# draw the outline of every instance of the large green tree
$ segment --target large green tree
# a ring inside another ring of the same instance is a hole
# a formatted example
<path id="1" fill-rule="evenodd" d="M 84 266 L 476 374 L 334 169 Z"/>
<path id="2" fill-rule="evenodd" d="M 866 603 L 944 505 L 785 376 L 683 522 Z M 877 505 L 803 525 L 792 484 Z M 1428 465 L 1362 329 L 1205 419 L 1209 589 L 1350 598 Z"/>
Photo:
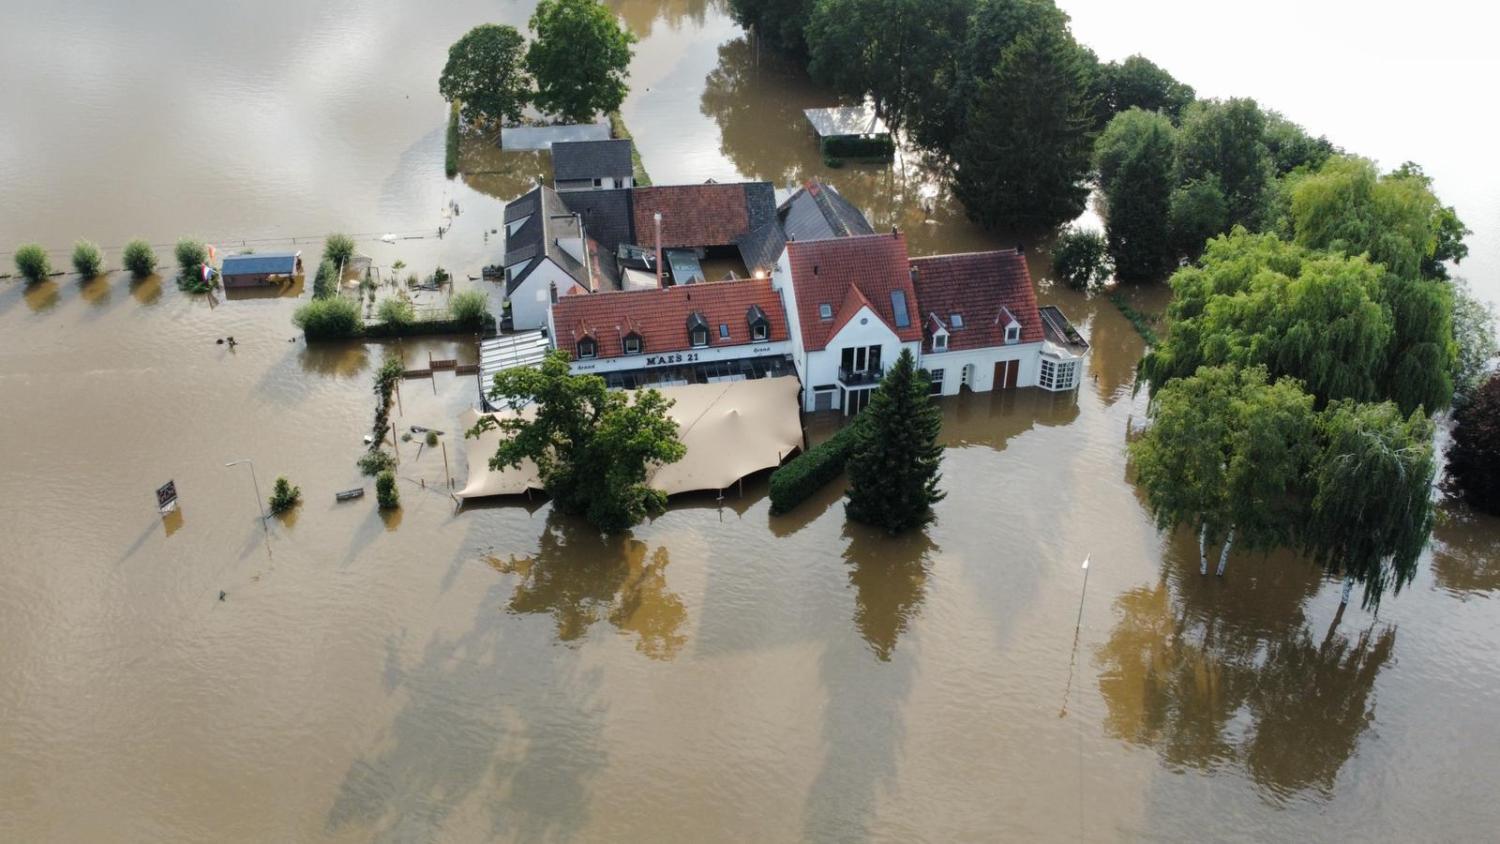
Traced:
<path id="1" fill-rule="evenodd" d="M 450 47 L 448 57 L 439 80 L 439 91 L 446 101 L 460 103 L 460 113 L 471 122 L 501 123 L 518 121 L 532 93 L 532 82 L 524 67 L 525 39 L 515 28 L 507 25 L 485 24 L 472 29 Z"/>
<path id="2" fill-rule="evenodd" d="M 1291 543 L 1299 516 L 1298 483 L 1307 464 L 1314 433 L 1313 399 L 1291 378 L 1270 384 L 1264 368 L 1204 367 L 1191 376 L 1171 381 L 1152 399 L 1150 427 L 1129 447 L 1138 478 L 1159 528 L 1189 526 L 1198 532 L 1201 573 L 1207 574 L 1207 542 L 1224 540 L 1216 574 L 1223 575 L 1231 549 L 1238 543 L 1243 549 L 1268 550 Z"/>
<path id="3" fill-rule="evenodd" d="M 1452 440 L 1446 453 L 1447 469 L 1446 485 L 1449 491 L 1462 497 L 1476 508 L 1500 516 L 1500 374 L 1490 376 L 1455 413 Z"/>
<path id="4" fill-rule="evenodd" d="M 937 442 L 942 420 L 941 410 L 931 398 L 928 381 L 909 350 L 904 350 L 876 390 L 860 419 L 861 434 L 847 464 L 849 487 L 845 513 L 854 520 L 880 527 L 893 534 L 928 523 L 932 517 L 932 505 L 945 496 L 937 487 L 942 450 Z"/>
<path id="5" fill-rule="evenodd" d="M 1455 403 L 1459 403 L 1482 384 L 1490 370 L 1491 361 L 1500 353 L 1500 345 L 1496 333 L 1496 314 L 1491 305 L 1475 297 L 1464 278 L 1454 279 L 1452 287 L 1453 308 L 1452 327 L 1455 343 L 1454 374 Z"/>
<path id="6" fill-rule="evenodd" d="M 741 26 L 753 32 L 765 46 L 796 56 L 804 55 L 807 50 L 805 31 L 816 0 L 729 0 L 730 13 Z"/>
<path id="7" fill-rule="evenodd" d="M 1177 254 L 1170 237 L 1171 198 L 1174 187 L 1172 160 L 1175 130 L 1166 114 L 1131 108 L 1115 116 L 1094 145 L 1094 164 L 1105 203 L 1106 232 L 1116 274 L 1123 281 L 1162 280 L 1177 264 Z"/>
<path id="8" fill-rule="evenodd" d="M 846 96 L 861 99 L 868 95 L 881 116 L 894 128 L 902 128 L 925 102 L 939 100 L 946 92 L 939 80 L 952 78 L 970 0 L 817 0 L 809 19 L 806 34 L 809 57 L 808 71 L 814 78 Z"/>
<path id="9" fill-rule="evenodd" d="M 536 37 L 526 53 L 526 67 L 536 80 L 535 104 L 544 111 L 575 123 L 590 122 L 598 113 L 618 110 L 628 91 L 627 78 L 635 36 L 623 28 L 612 11 L 595 0 L 540 0 L 529 24 Z"/>
<path id="10" fill-rule="evenodd" d="M 1088 191 L 1085 183 L 1092 146 L 1089 58 L 1064 27 L 1042 26 L 1025 31 L 1001 53 L 991 78 L 980 84 L 955 156 L 957 168 L 954 190 L 971 218 L 989 227 L 1050 228 L 1077 216 L 1085 207 Z"/>
<path id="11" fill-rule="evenodd" d="M 489 394 L 492 402 L 517 411 L 517 415 L 499 419 L 485 415 L 466 436 L 475 437 L 488 430 L 499 429 L 503 437 L 490 464 L 492 469 L 516 468 L 524 460 L 534 461 L 545 489 L 561 511 L 582 514 L 594 527 L 606 532 L 620 531 L 665 508 L 666 494 L 649 486 L 646 478 L 653 467 L 678 461 L 685 453 L 675 422 L 666 414 L 672 402 L 653 389 L 630 393 L 609 390 L 600 376 L 571 374 L 567 352 L 554 351 L 539 368 L 516 368 L 497 373 Z"/>
<path id="12" fill-rule="evenodd" d="M 1297 170 L 1316 170 L 1338 150 L 1324 135 L 1313 139 L 1304 128 L 1275 111 L 1267 111 L 1264 137 L 1276 174 L 1282 176 Z"/>
<path id="13" fill-rule="evenodd" d="M 1301 543 L 1305 550 L 1330 573 L 1344 577 L 1343 603 L 1347 603 L 1354 583 L 1364 584 L 1362 606 L 1375 608 L 1388 587 L 1397 592 L 1415 575 L 1418 558 L 1430 535 L 1432 520 L 1431 488 L 1435 470 L 1432 422 L 1417 411 L 1406 417 L 1394 403 L 1364 404 L 1337 401 L 1320 416 L 1320 452 L 1309 475 L 1313 496 Z"/>
<path id="14" fill-rule="evenodd" d="M 1228 226 L 1242 225 L 1252 230 L 1258 229 L 1264 217 L 1269 197 L 1267 192 L 1272 180 L 1273 166 L 1265 140 L 1266 117 L 1253 99 L 1238 99 L 1197 101 L 1183 110 L 1177 148 L 1178 181 L 1184 184 L 1205 182 L 1211 177 L 1216 179 L 1225 201 Z"/>
<path id="15" fill-rule="evenodd" d="M 1154 393 L 1172 379 L 1190 376 L 1200 367 L 1230 363 L 1244 367 L 1265 366 L 1274 380 L 1287 375 L 1302 381 L 1320 404 L 1336 399 L 1374 400 L 1385 397 L 1381 394 L 1394 331 L 1389 310 L 1381 304 L 1383 270 L 1364 259 L 1313 253 L 1268 234 L 1254 235 L 1237 229 L 1233 234 L 1213 239 L 1198 264 L 1178 271 L 1171 280 L 1174 296 L 1167 309 L 1171 327 L 1166 340 L 1148 352 L 1140 368 Z"/>
<path id="16" fill-rule="evenodd" d="M 1120 62 L 1112 62 L 1100 66 L 1095 88 L 1099 98 L 1097 105 L 1100 126 L 1108 122 L 1113 115 L 1133 108 L 1162 113 L 1175 123 L 1185 108 L 1195 100 L 1195 93 L 1192 87 L 1176 80 L 1169 72 L 1137 53 Z"/>

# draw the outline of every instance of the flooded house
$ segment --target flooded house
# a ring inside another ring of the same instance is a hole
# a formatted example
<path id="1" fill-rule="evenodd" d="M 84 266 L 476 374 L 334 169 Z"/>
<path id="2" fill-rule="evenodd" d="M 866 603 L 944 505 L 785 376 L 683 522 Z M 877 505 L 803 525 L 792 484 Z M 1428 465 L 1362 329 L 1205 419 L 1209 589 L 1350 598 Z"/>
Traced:
<path id="1" fill-rule="evenodd" d="M 271 284 L 290 279 L 304 271 L 300 252 L 269 252 L 265 253 L 251 253 L 229 256 L 223 259 L 219 272 L 225 288 L 252 287 Z"/>
<path id="2" fill-rule="evenodd" d="M 554 142 L 551 147 L 554 176 L 554 189 L 559 192 L 618 189 L 633 187 L 632 141 L 626 139 Z"/>
<path id="3" fill-rule="evenodd" d="M 562 296 L 604 289 L 605 283 L 597 256 L 598 242 L 589 240 L 580 214 L 569 209 L 555 190 L 540 184 L 533 190 L 507 205 L 504 212 L 506 239 L 503 259 L 505 294 L 511 305 L 512 326 L 519 330 L 538 329 L 546 325 L 548 307 Z"/>
<path id="4" fill-rule="evenodd" d="M 842 237 L 874 234 L 874 230 L 862 212 L 845 198 L 832 186 L 813 178 L 802 185 L 777 207 L 776 221 L 759 227 L 740 238 L 738 244 L 744 261 L 751 273 L 760 276 L 768 275 L 777 263 L 788 241 L 828 239 Z"/>

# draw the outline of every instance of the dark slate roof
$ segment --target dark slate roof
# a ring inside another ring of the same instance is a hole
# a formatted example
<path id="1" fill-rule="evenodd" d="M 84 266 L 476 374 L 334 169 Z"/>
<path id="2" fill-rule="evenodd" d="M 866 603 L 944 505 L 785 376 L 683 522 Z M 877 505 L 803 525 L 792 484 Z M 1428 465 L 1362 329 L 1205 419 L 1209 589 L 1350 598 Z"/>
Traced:
<path id="1" fill-rule="evenodd" d="M 507 295 L 512 294 L 541 263 L 544 258 L 550 258 L 584 287 L 591 287 L 585 268 L 558 244 L 559 237 L 577 236 L 577 223 L 555 191 L 543 185 L 509 204 L 506 209 L 506 216 L 509 221 L 524 215 L 511 215 L 511 207 L 517 205 L 531 209 L 530 219 L 507 238 L 505 264 L 509 266 L 524 260 L 529 262 L 511 277 L 506 289 Z"/>
<path id="2" fill-rule="evenodd" d="M 627 139 L 566 142 L 554 142 L 551 148 L 555 182 L 607 177 L 620 178 L 631 176 L 633 172 L 631 153 L 632 142 Z"/>
<path id="3" fill-rule="evenodd" d="M 743 263 L 752 274 L 758 272 L 770 272 L 775 265 L 785 247 L 786 241 L 780 225 L 774 222 L 747 233 L 735 241 Z"/>
<path id="4" fill-rule="evenodd" d="M 795 240 L 813 240 L 874 234 L 874 229 L 860 210 L 845 199 L 831 186 L 812 179 L 785 201 L 779 210 L 783 231 L 787 238 Z"/>
<path id="5" fill-rule="evenodd" d="M 538 207 L 540 193 L 537 189 L 507 203 L 504 212 L 504 222 L 508 224 L 523 217 L 535 214 Z"/>
<path id="6" fill-rule="evenodd" d="M 745 197 L 747 213 L 747 231 L 753 231 L 768 223 L 776 221 L 777 215 L 774 186 L 769 182 L 751 182 L 745 184 Z"/>
<path id="7" fill-rule="evenodd" d="M 1038 308 L 1044 324 L 1046 339 L 1076 354 L 1081 354 L 1090 348 L 1088 341 L 1078 332 L 1060 309 L 1055 306 L 1049 305 Z"/>
<path id="8" fill-rule="evenodd" d="M 298 252 L 278 252 L 274 253 L 257 253 L 229 256 L 222 259 L 221 274 L 228 276 L 273 274 L 289 274 L 294 273 Z"/>
<path id="9" fill-rule="evenodd" d="M 586 234 L 598 242 L 607 253 L 614 254 L 619 245 L 633 243 L 634 239 L 630 189 L 571 191 L 558 194 L 566 209 L 582 215 Z"/>

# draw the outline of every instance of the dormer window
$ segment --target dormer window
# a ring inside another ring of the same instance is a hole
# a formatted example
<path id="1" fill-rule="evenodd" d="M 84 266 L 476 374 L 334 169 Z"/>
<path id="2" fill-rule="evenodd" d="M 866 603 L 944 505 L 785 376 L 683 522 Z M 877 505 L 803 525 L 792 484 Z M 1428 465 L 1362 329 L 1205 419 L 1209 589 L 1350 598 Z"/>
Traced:
<path id="1" fill-rule="evenodd" d="M 691 347 L 703 347 L 708 345 L 709 339 L 709 325 L 699 312 L 692 312 L 687 321 L 687 326 Z"/>
<path id="2" fill-rule="evenodd" d="M 751 338 L 756 341 L 762 341 L 767 339 L 769 334 L 769 322 L 764 312 L 759 305 L 753 304 L 747 309 L 747 323 L 750 329 Z"/>
<path id="3" fill-rule="evenodd" d="M 819 306 L 819 315 L 821 320 L 829 321 L 833 319 L 833 310 L 831 304 L 827 303 L 821 303 Z"/>
<path id="4" fill-rule="evenodd" d="M 624 336 L 623 343 L 623 350 L 625 354 L 630 355 L 640 354 L 642 350 L 642 338 L 637 334 L 633 332 Z"/>
<path id="5" fill-rule="evenodd" d="M 943 352 L 947 351 L 948 345 L 948 335 L 945 333 L 938 333 L 933 336 L 932 341 L 934 352 Z"/>
<path id="6" fill-rule="evenodd" d="M 1005 343 L 1012 344 L 1019 342 L 1021 331 L 1021 326 L 1017 322 L 1012 322 L 1007 325 L 1005 332 Z"/>
<path id="7" fill-rule="evenodd" d="M 597 357 L 597 344 L 595 340 L 586 337 L 578 341 L 577 346 L 577 355 L 579 359 L 591 359 Z"/>
<path id="8" fill-rule="evenodd" d="M 962 329 L 964 326 L 962 314 L 958 313 L 954 313 L 950 315 L 950 324 L 953 329 Z"/>

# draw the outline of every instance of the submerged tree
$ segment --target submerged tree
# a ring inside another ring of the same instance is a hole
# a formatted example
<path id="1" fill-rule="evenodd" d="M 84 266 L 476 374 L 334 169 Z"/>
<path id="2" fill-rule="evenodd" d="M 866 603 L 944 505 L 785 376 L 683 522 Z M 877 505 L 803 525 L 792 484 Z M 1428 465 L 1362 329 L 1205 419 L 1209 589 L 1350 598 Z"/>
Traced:
<path id="1" fill-rule="evenodd" d="M 1290 378 L 1270 385 L 1265 369 L 1226 367 L 1201 367 L 1194 376 L 1169 382 L 1153 399 L 1151 426 L 1130 446 L 1138 477 L 1159 526 L 1165 529 L 1185 525 L 1198 529 L 1200 573 L 1207 574 L 1207 542 L 1224 540 L 1216 574 L 1223 575 L 1232 547 L 1266 551 L 1291 543 L 1301 516 L 1302 499 L 1297 488 L 1312 451 L 1314 430 L 1313 400 Z"/>
<path id="2" fill-rule="evenodd" d="M 1064 27 L 1042 26 L 1023 33 L 1001 53 L 991 78 L 980 84 L 955 153 L 957 171 L 953 189 L 972 219 L 988 227 L 1049 228 L 1078 216 L 1085 207 L 1088 191 L 1085 183 L 1092 146 L 1092 127 L 1089 58 Z"/>
<path id="3" fill-rule="evenodd" d="M 1109 249 L 1117 275 L 1123 281 L 1147 281 L 1163 279 L 1176 265 L 1178 253 L 1171 242 L 1170 226 L 1174 178 L 1172 162 L 1175 130 L 1167 116 L 1134 108 L 1116 115 L 1094 145 L 1094 164 L 1105 201 L 1105 216 Z"/>
<path id="4" fill-rule="evenodd" d="M 924 524 L 932 519 L 932 506 L 945 496 L 937 487 L 942 450 L 937 441 L 942 421 L 941 409 L 931 400 L 928 380 L 909 351 L 904 349 L 863 412 L 863 430 L 848 462 L 849 487 L 846 514 L 854 520 L 883 528 L 892 535 Z"/>
<path id="5" fill-rule="evenodd" d="M 98 246 L 87 240 L 79 240 L 75 244 L 72 256 L 72 262 L 77 273 L 85 279 L 91 279 L 98 275 L 103 270 L 103 256 Z"/>
<path id="6" fill-rule="evenodd" d="M 1106 239 L 1095 231 L 1079 229 L 1068 226 L 1060 233 L 1052 249 L 1053 273 L 1070 288 L 1076 290 L 1087 290 L 1101 286 L 1108 282 L 1113 271 L 1107 248 Z"/>
<path id="7" fill-rule="evenodd" d="M 466 435 L 472 437 L 497 428 L 503 436 L 489 467 L 495 470 L 518 467 L 523 460 L 533 460 L 545 489 L 561 511 L 580 514 L 604 533 L 624 530 L 665 508 L 666 494 L 646 484 L 650 468 L 680 460 L 686 451 L 678 437 L 677 424 L 666 414 L 672 403 L 654 389 L 631 393 L 607 390 L 604 379 L 593 375 L 572 375 L 566 351 L 555 351 L 537 368 L 515 368 L 497 374 L 489 394 L 492 402 L 519 411 L 531 404 L 536 413 L 499 419 L 485 415 Z"/>
<path id="8" fill-rule="evenodd" d="M 1492 376 L 1468 400 L 1455 411 L 1452 441 L 1446 453 L 1447 467 L 1446 485 L 1449 491 L 1462 497 L 1476 508 L 1500 516 L 1500 373 Z"/>
<path id="9" fill-rule="evenodd" d="M 1185 184 L 1206 183 L 1211 177 L 1222 192 L 1227 214 L 1226 227 L 1241 225 L 1253 230 L 1258 229 L 1265 213 L 1274 168 L 1265 141 L 1265 115 L 1252 99 L 1198 101 L 1184 110 L 1177 139 L 1176 158 L 1179 182 Z"/>
<path id="10" fill-rule="evenodd" d="M 574 123 L 589 123 L 598 113 L 618 110 L 628 91 L 626 81 L 635 36 L 621 27 L 614 13 L 596 0 L 540 0 L 529 24 L 536 37 L 526 52 L 526 66 L 536 81 L 535 104 L 544 111 Z"/>
<path id="11" fill-rule="evenodd" d="M 729 0 L 730 13 L 741 26 L 750 31 L 768 47 L 797 56 L 804 54 L 807 50 L 805 31 L 813 8 L 816 4 L 815 0 Z"/>
<path id="12" fill-rule="evenodd" d="M 1405 417 L 1395 403 L 1365 404 L 1338 401 L 1320 416 L 1320 450 L 1309 476 L 1313 495 L 1301 545 L 1327 570 L 1345 579 L 1342 602 L 1347 603 L 1355 582 L 1364 584 L 1363 607 L 1376 607 L 1387 587 L 1398 593 L 1415 575 L 1417 560 L 1430 535 L 1433 520 L 1431 490 L 1435 469 L 1432 422 L 1417 411 Z"/>
<path id="13" fill-rule="evenodd" d="M 495 24 L 483 24 L 472 29 L 450 47 L 447 60 L 439 80 L 439 91 L 446 101 L 458 104 L 463 117 L 470 122 L 502 123 L 519 121 L 524 108 L 532 96 L 532 81 L 525 68 L 525 39 L 515 27 Z"/>

